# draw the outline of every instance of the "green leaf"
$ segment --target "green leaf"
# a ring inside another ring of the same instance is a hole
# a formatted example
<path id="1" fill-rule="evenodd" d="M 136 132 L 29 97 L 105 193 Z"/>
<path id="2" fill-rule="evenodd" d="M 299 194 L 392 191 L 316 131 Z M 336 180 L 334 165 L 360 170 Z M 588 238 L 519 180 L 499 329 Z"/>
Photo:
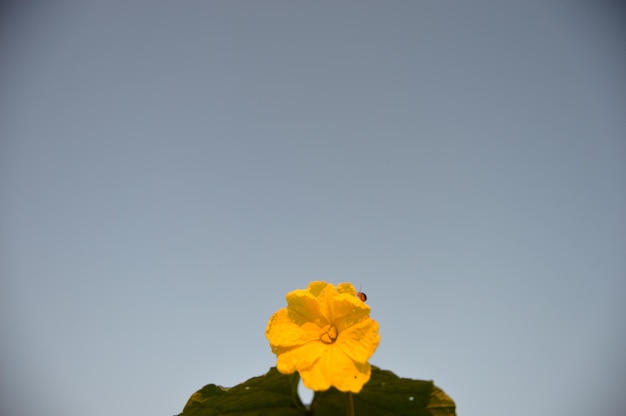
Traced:
<path id="1" fill-rule="evenodd" d="M 299 416 L 306 415 L 306 409 L 298 397 L 297 388 L 299 377 L 297 373 L 290 375 L 282 375 L 273 367 L 265 375 L 252 378 L 243 383 L 231 388 L 226 388 L 212 384 L 207 385 L 192 395 L 186 404 L 180 416 L 217 416 L 226 415 L 249 416 Z"/>
<path id="2" fill-rule="evenodd" d="M 232 388 L 226 388 L 211 384 L 206 386 L 191 396 L 184 408 L 181 416 L 346 416 L 347 394 L 332 388 L 323 392 L 316 392 L 309 410 L 304 406 L 298 397 L 297 388 L 299 380 L 298 374 L 282 375 L 273 367 L 265 375 L 253 378 Z M 401 378 L 389 371 L 372 366 L 372 375 L 359 394 L 353 394 L 355 412 L 356 416 L 455 416 L 455 404 L 449 396 L 430 381 Z"/>
<path id="3" fill-rule="evenodd" d="M 359 416 L 455 416 L 455 402 L 431 381 L 416 380 L 398 377 L 394 373 L 372 366 L 372 374 L 370 380 L 364 386 L 361 392 L 353 395 L 355 414 Z M 323 392 L 316 392 L 311 405 L 311 409 L 315 415 L 346 415 L 347 395 L 333 388 Z"/>

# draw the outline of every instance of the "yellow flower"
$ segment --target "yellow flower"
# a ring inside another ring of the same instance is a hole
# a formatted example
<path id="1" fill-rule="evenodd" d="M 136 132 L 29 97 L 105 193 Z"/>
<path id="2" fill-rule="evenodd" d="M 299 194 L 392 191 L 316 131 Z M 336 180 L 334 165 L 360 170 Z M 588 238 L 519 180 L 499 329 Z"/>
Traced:
<path id="1" fill-rule="evenodd" d="M 369 317 L 370 307 L 359 299 L 352 284 L 343 282 L 336 287 L 330 283 L 316 281 L 310 283 L 306 290 L 295 290 L 286 295 L 287 307 L 278 311 L 270 318 L 266 330 L 266 336 L 273 351 L 277 356 L 277 370 L 285 375 L 298 371 L 305 386 L 316 391 L 323 391 L 333 386 L 341 391 L 358 393 L 370 378 L 371 370 L 368 360 L 377 348 L 380 339 L 377 322 Z"/>

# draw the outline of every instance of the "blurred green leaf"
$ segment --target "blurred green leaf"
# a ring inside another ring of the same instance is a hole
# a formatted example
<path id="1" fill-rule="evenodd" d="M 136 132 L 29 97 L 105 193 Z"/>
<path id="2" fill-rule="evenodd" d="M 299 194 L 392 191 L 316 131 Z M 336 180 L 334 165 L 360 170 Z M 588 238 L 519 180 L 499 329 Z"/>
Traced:
<path id="1" fill-rule="evenodd" d="M 207 385 L 192 395 L 185 406 L 180 416 L 215 416 L 226 415 L 249 416 L 297 416 L 306 415 L 306 409 L 301 402 L 297 393 L 297 388 L 299 377 L 297 373 L 290 375 L 282 375 L 273 367 L 265 375 L 252 378 L 243 383 L 231 388 L 226 388 L 212 384 Z"/>
<path id="2" fill-rule="evenodd" d="M 346 416 L 347 395 L 333 388 L 323 392 L 316 392 L 309 410 L 302 404 L 298 396 L 297 389 L 299 378 L 298 374 L 282 375 L 273 366 L 266 375 L 253 378 L 232 388 L 225 388 L 212 384 L 206 386 L 191 396 L 184 408 L 181 416 L 311 416 L 315 415 L 328 416 Z M 398 377 L 394 373 L 372 366 L 372 375 L 370 381 L 364 385 L 363 390 L 358 394 L 353 395 L 356 416 L 455 416 L 455 402 L 431 381 L 416 380 Z"/>
<path id="3" fill-rule="evenodd" d="M 372 366 L 372 375 L 359 394 L 353 395 L 355 414 L 359 416 L 455 416 L 455 402 L 431 381 L 416 380 L 398 377 L 392 372 Z M 310 409 L 317 415 L 346 415 L 347 395 L 333 388 L 323 392 L 316 392 Z"/>

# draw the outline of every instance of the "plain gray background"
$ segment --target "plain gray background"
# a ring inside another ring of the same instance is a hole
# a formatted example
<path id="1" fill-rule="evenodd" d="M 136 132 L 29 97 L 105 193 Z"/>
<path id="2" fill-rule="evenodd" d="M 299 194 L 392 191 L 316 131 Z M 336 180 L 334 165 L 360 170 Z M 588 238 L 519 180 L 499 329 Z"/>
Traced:
<path id="1" fill-rule="evenodd" d="M 371 362 L 405 377 L 432 379 L 456 400 L 461 416 L 589 415 L 620 414 L 626 404 L 626 305 L 626 57 L 624 8 L 608 2 L 498 1 L 373 1 L 66 2 L 3 5 L 0 26 L 0 401 L 2 415 L 172 415 L 180 412 L 190 394 L 209 382 L 230 386 L 263 373 L 276 362 L 263 333 L 269 316 L 285 305 L 284 294 L 315 279 L 361 284 L 381 328 L 382 341 Z"/>

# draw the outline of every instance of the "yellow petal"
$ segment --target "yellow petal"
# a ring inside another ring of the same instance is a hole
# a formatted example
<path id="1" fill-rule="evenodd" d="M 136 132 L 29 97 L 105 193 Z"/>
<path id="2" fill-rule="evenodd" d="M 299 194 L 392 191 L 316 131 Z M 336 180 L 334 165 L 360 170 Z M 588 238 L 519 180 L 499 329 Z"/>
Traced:
<path id="1" fill-rule="evenodd" d="M 332 318 L 333 324 L 337 327 L 340 332 L 345 328 L 351 326 L 360 321 L 367 318 L 370 312 L 370 307 L 355 296 L 351 294 L 341 294 L 334 297 L 331 308 L 332 312 Z"/>
<path id="2" fill-rule="evenodd" d="M 321 342 L 310 342 L 310 343 L 290 349 L 281 350 L 277 357 L 277 369 L 282 373 L 288 374 L 297 370 L 300 372 L 304 369 L 314 366 L 319 359 L 327 353 L 329 347 Z"/>
<path id="3" fill-rule="evenodd" d="M 370 317 L 361 321 L 356 324 L 344 329 L 340 332 L 335 344 L 338 348 L 355 361 L 361 363 L 366 363 L 374 352 L 379 344 L 380 338 L 378 331 L 379 326 L 377 322 Z"/>
<path id="4" fill-rule="evenodd" d="M 355 363 L 351 358 L 335 347 L 330 347 L 328 351 L 320 357 L 318 361 L 311 367 L 300 371 L 301 377 L 305 386 L 313 390 L 320 391 L 328 389 L 331 385 L 342 391 L 350 391 L 358 393 L 364 384 L 369 380 L 371 371 L 369 364 L 363 364 Z"/>
<path id="5" fill-rule="evenodd" d="M 356 291 L 352 283 L 341 283 L 337 285 L 337 292 L 341 294 L 342 293 L 346 293 L 353 296 L 356 296 Z"/>
<path id="6" fill-rule="evenodd" d="M 289 318 L 297 324 L 303 324 L 309 322 L 315 323 L 319 326 L 324 326 L 329 323 L 327 309 L 316 296 L 306 290 L 296 290 L 287 294 L 286 299 L 288 304 L 287 309 L 289 312 Z"/>
<path id="7" fill-rule="evenodd" d="M 287 348 L 291 348 L 305 344 L 309 342 L 318 340 L 321 329 L 315 324 L 310 322 L 306 322 L 300 325 L 294 323 L 290 316 L 289 311 L 285 308 L 276 312 L 269 320 L 266 330 L 266 336 L 273 350 L 278 347 Z"/>
<path id="8" fill-rule="evenodd" d="M 346 367 L 340 375 L 336 372 L 336 377 L 332 383 L 338 390 L 345 392 L 350 391 L 356 393 L 360 392 L 364 384 L 368 382 L 371 376 L 371 367 L 369 363 L 362 363 L 350 362 L 351 365 Z"/>

